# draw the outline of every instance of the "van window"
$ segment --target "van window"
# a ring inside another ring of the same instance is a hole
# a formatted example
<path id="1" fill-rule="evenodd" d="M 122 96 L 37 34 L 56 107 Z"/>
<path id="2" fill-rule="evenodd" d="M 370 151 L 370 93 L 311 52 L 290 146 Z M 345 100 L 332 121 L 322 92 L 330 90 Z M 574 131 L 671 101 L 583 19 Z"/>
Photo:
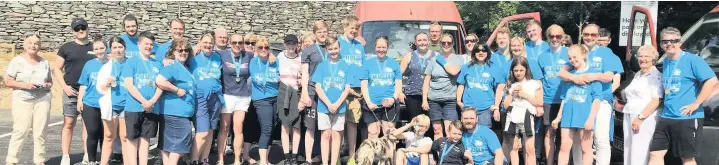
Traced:
<path id="1" fill-rule="evenodd" d="M 701 56 L 710 66 L 719 66 L 719 18 L 712 19 L 708 19 L 701 24 L 695 31 L 687 32 L 686 35 L 689 35 L 684 42 L 682 46 L 685 51 Z"/>
<path id="2" fill-rule="evenodd" d="M 404 54 L 410 51 L 410 43 L 414 41 L 414 36 L 419 33 L 422 32 L 429 34 L 429 21 L 368 21 L 363 23 L 362 27 L 362 36 L 366 42 L 365 51 L 368 56 L 374 56 L 375 42 L 376 37 L 383 36 L 387 36 L 389 40 L 390 44 L 388 49 L 387 56 L 400 60 Z M 442 22 L 443 28 L 443 32 L 451 34 L 455 40 L 454 43 L 455 53 L 459 53 L 460 49 L 464 50 L 464 36 L 462 27 L 457 23 Z"/>

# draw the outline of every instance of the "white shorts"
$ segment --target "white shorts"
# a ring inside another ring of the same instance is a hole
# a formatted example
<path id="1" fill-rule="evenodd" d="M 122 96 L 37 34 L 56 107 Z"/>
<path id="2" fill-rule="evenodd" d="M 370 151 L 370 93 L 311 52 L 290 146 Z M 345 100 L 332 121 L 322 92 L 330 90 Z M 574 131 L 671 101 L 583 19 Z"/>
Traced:
<path id="1" fill-rule="evenodd" d="M 251 99 L 248 95 L 247 97 L 241 96 L 234 96 L 225 94 L 224 97 L 225 102 L 225 106 L 221 111 L 221 113 L 232 113 L 235 111 L 240 111 L 247 112 L 251 102 Z"/>
<path id="2" fill-rule="evenodd" d="M 319 130 L 325 130 L 330 129 L 334 131 L 342 131 L 344 130 L 345 118 L 345 114 L 332 114 L 332 115 L 324 113 L 317 113 L 317 121 L 318 126 L 317 126 Z"/>

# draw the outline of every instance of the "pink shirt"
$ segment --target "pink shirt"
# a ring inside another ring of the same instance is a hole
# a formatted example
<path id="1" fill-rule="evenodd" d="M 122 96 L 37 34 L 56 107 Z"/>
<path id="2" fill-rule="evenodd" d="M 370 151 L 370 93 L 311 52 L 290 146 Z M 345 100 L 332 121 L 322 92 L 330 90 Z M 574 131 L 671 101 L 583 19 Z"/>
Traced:
<path id="1" fill-rule="evenodd" d="M 278 60 L 279 58 L 280 68 L 279 66 L 280 81 L 284 84 L 292 87 L 297 90 L 300 84 L 301 76 L 301 57 L 300 59 L 298 54 L 295 58 L 289 58 L 285 56 L 285 52 L 283 51 L 277 55 Z"/>

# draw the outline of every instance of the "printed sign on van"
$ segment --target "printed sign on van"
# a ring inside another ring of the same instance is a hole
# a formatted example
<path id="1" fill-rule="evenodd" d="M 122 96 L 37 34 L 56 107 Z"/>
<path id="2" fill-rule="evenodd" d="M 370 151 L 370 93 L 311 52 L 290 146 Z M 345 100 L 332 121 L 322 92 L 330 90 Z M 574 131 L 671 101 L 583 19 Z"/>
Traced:
<path id="1" fill-rule="evenodd" d="M 658 1 L 621 1 L 621 13 L 619 39 L 619 46 L 626 46 L 629 33 L 629 29 L 634 31 L 632 41 L 633 39 L 633 43 L 642 43 L 639 45 L 633 44 L 633 46 L 639 46 L 651 43 L 651 39 L 649 35 L 649 26 L 645 29 L 646 15 L 643 13 L 636 13 L 635 17 L 634 26 L 633 28 L 629 27 L 632 13 L 632 6 L 640 6 L 648 8 L 652 16 L 652 20 L 654 27 L 656 27 L 658 11 Z M 641 42 L 643 38 L 641 36 L 643 30 L 647 30 L 646 31 L 646 37 L 644 37 L 644 43 Z M 654 29 L 657 34 L 659 32 Z"/>

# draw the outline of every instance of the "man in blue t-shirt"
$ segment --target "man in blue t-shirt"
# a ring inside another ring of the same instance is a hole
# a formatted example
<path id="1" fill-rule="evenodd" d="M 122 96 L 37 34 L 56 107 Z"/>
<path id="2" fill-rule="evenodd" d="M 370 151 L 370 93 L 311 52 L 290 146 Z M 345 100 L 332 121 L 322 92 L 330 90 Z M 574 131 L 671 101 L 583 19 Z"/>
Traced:
<path id="1" fill-rule="evenodd" d="M 135 16 L 131 14 L 127 14 L 123 19 L 123 25 L 125 33 L 123 33 L 119 36 L 124 40 L 125 44 L 125 53 L 126 59 L 129 59 L 135 56 L 138 56 L 140 51 L 137 43 L 138 41 L 138 37 L 137 33 L 138 29 L 138 25 L 137 20 Z M 109 48 L 108 51 L 109 53 Z"/>
<path id="2" fill-rule="evenodd" d="M 538 59 L 539 55 L 543 54 L 545 52 L 549 52 L 550 48 L 549 44 L 543 41 L 542 38 L 542 30 L 540 22 L 539 22 L 535 20 L 532 20 L 527 23 L 526 28 L 526 33 L 528 37 L 530 40 L 525 43 L 525 48 L 527 59 L 530 59 L 535 61 Z"/>
<path id="3" fill-rule="evenodd" d="M 595 124 L 594 143 L 596 147 L 597 165 L 609 165 L 611 157 L 611 146 L 610 142 L 613 136 L 613 124 L 612 105 L 614 101 L 613 93 L 618 87 L 621 80 L 621 75 L 624 71 L 619 58 L 608 48 L 597 44 L 597 40 L 599 35 L 599 26 L 595 24 L 589 24 L 583 28 L 583 40 L 589 51 L 587 55 L 587 62 L 589 69 L 594 74 L 579 74 L 575 75 L 569 74 L 566 70 L 571 67 L 565 67 L 560 73 L 560 78 L 565 81 L 569 81 L 579 85 L 584 85 L 594 81 L 600 81 L 602 88 L 602 97 L 600 97 L 600 107 L 595 120 Z M 581 162 L 581 158 L 575 158 L 573 159 Z"/>
<path id="4" fill-rule="evenodd" d="M 477 110 L 472 107 L 467 107 L 462 110 L 461 117 L 461 121 L 464 127 L 464 131 L 462 135 L 462 143 L 469 153 L 465 153 L 471 156 L 474 165 L 483 165 L 488 164 L 501 165 L 505 163 L 504 155 L 505 155 L 501 147 L 499 140 L 494 132 L 487 126 L 477 124 Z"/>
<path id="5" fill-rule="evenodd" d="M 172 39 L 163 44 L 162 44 L 157 47 L 157 51 L 155 51 L 155 60 L 162 61 L 163 65 L 168 65 L 173 60 L 169 60 L 165 59 L 165 57 L 173 41 L 171 40 L 181 39 L 184 37 L 185 29 L 185 25 L 183 21 L 178 18 L 175 18 L 170 21 L 169 27 L 170 34 L 172 37 Z"/>
<path id="6" fill-rule="evenodd" d="M 704 115 L 704 109 L 701 105 L 712 93 L 714 88 L 717 83 L 717 78 L 707 63 L 700 57 L 681 50 L 682 43 L 680 31 L 673 27 L 668 27 L 661 31 L 661 47 L 665 50 L 667 55 L 664 61 L 663 73 L 664 99 L 664 107 L 660 118 L 658 119 L 650 148 L 650 155 L 649 164 L 664 164 L 664 157 L 667 151 L 672 147 L 673 155 L 682 159 L 683 164 L 696 164 L 695 158 L 700 156 L 699 151 L 699 143 L 701 139 Z M 638 118 L 643 121 L 647 117 L 639 115 Z"/>

